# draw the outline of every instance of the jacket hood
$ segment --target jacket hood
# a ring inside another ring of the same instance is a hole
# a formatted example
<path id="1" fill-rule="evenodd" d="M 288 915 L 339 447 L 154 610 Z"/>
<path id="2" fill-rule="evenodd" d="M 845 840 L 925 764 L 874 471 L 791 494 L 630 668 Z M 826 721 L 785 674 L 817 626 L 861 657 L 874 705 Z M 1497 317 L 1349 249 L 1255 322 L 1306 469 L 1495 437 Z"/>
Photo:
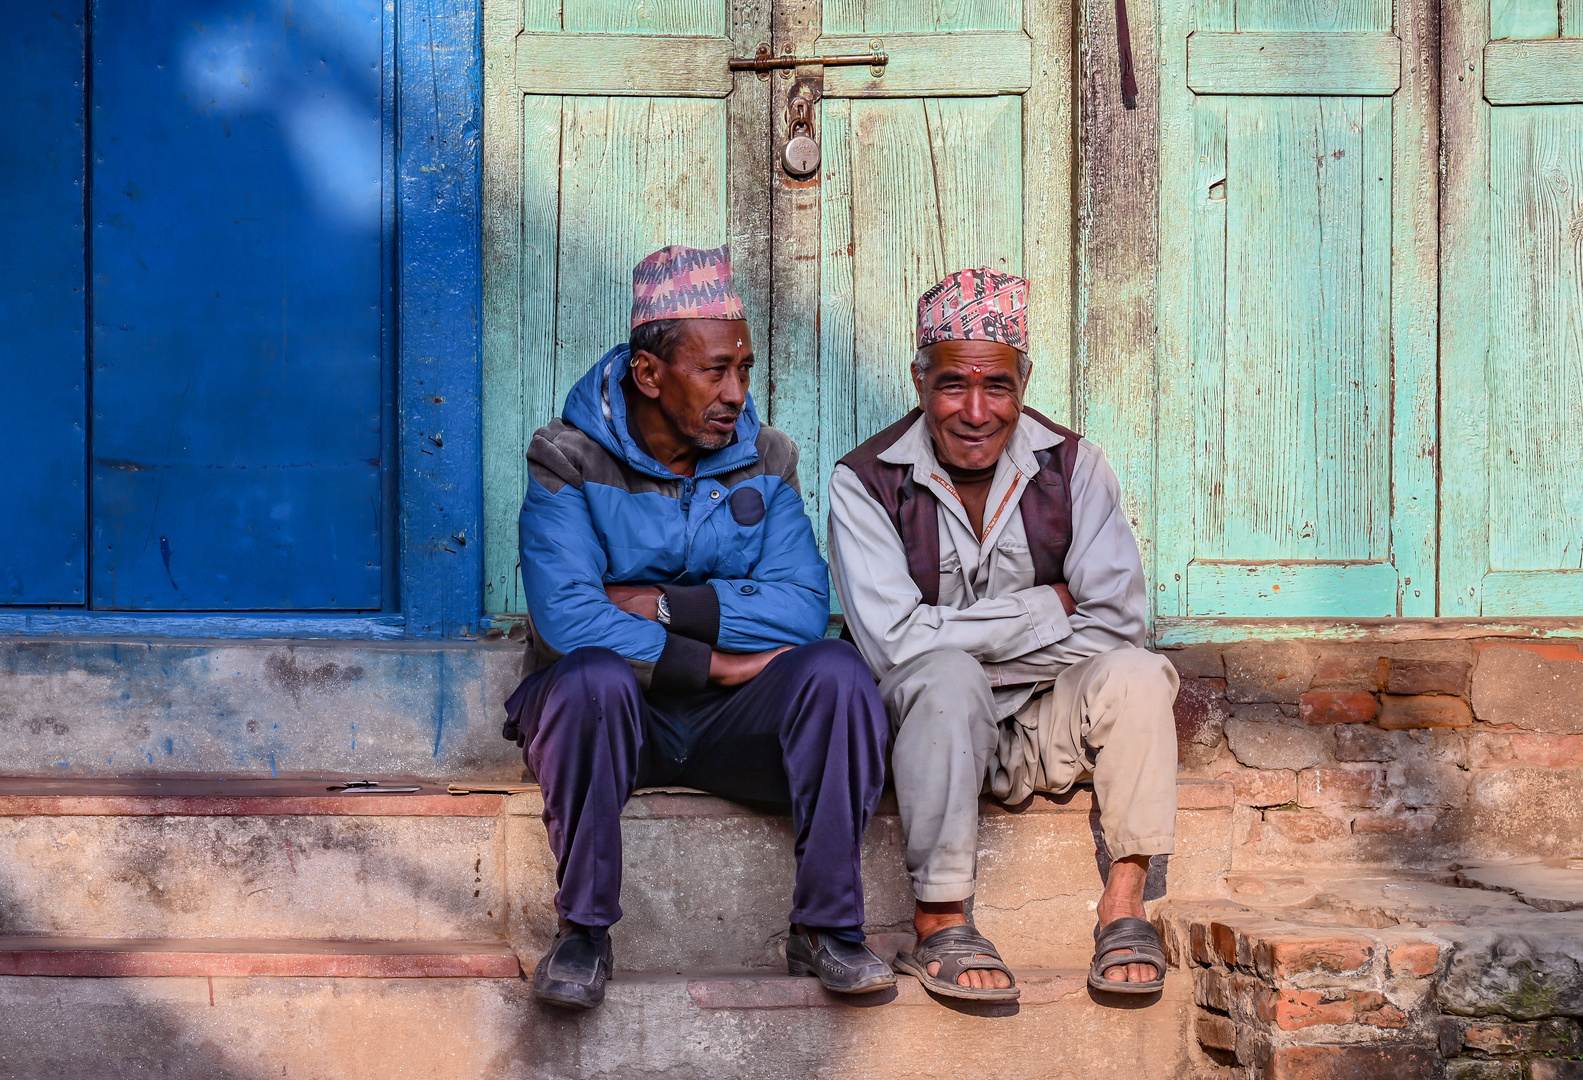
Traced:
<path id="1" fill-rule="evenodd" d="M 675 480 L 677 475 L 639 447 L 628 430 L 624 396 L 618 384 L 628 367 L 630 352 L 628 344 L 620 344 L 610 350 L 574 385 L 567 398 L 561 419 L 585 433 L 607 451 L 636 470 L 666 480 Z M 758 460 L 757 439 L 761 426 L 753 398 L 749 393 L 736 423 L 736 441 L 700 459 L 694 476 L 699 478 L 723 473 Z"/>

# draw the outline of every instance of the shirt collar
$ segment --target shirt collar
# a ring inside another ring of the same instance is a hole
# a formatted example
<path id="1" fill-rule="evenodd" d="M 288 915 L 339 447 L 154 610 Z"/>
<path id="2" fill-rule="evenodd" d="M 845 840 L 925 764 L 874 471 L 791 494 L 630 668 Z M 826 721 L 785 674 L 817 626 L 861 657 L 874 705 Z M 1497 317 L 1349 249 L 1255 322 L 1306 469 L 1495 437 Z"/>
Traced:
<path id="1" fill-rule="evenodd" d="M 1037 452 L 1058 445 L 1064 437 L 1035 420 L 1024 412 L 1019 418 L 1018 424 L 1002 453 L 1020 473 L 1030 478 L 1038 472 Z M 940 470 L 925 418 L 921 416 L 897 441 L 878 455 L 879 459 L 891 464 L 912 464 L 916 479 L 926 480 L 930 472 Z"/>

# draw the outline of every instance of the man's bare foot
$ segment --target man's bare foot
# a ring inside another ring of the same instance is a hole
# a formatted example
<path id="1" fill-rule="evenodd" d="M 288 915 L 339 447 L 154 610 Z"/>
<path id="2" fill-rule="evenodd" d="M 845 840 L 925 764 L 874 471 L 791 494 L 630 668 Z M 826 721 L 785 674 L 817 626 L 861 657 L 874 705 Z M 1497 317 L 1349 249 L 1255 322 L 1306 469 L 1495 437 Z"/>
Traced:
<path id="1" fill-rule="evenodd" d="M 937 931 L 953 926 L 967 925 L 967 921 L 963 902 L 941 903 L 927 903 L 920 901 L 915 906 L 914 926 L 920 942 Z M 968 969 L 957 978 L 957 985 L 980 989 L 1005 989 L 1011 986 L 1011 980 L 1005 972 L 988 969 Z M 938 976 L 940 965 L 937 961 L 929 963 L 927 970 L 931 977 Z"/>
<path id="2" fill-rule="evenodd" d="M 1119 918 L 1128 917 L 1145 918 L 1143 899 L 1150 856 L 1132 856 L 1112 863 L 1106 887 L 1097 909 L 1098 920 L 1102 929 Z M 1135 963 L 1108 968 L 1104 972 L 1104 979 L 1121 982 L 1148 982 L 1160 978 L 1163 973 L 1157 972 L 1152 964 Z"/>

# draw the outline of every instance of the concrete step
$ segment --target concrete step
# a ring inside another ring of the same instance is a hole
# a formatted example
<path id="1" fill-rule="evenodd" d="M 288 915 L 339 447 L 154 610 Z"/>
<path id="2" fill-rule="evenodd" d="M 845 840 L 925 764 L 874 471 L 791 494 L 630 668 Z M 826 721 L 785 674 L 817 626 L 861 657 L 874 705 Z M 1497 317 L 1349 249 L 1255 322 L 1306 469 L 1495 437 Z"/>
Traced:
<path id="1" fill-rule="evenodd" d="M 522 972 L 516 955 L 505 943 L 263 940 L 206 939 L 182 940 L 45 937 L 0 937 L 0 975 L 72 978 L 220 976 L 227 977 L 450 978 L 517 978 Z"/>
<path id="2" fill-rule="evenodd" d="M 823 991 L 814 980 L 752 974 L 618 975 L 602 1008 L 578 1015 L 535 1003 L 526 979 L 239 977 L 194 968 L 190 974 L 155 978 L 0 977 L 0 1075 L 56 1080 L 103 1076 L 112 1060 L 117 1076 L 155 1075 L 173 1080 L 290 1078 L 294 1080 L 453 1080 L 592 1080 L 610 1077 L 664 1076 L 667 1080 L 825 1078 L 857 1080 L 975 1075 L 1013 1080 L 1160 1080 L 1182 1076 L 1188 1053 L 1192 986 L 1179 972 L 1169 976 L 1163 995 L 1101 1002 L 1087 990 L 1081 970 L 1020 971 L 1023 999 L 1014 1005 L 942 1004 L 905 977 L 894 991 L 849 1000 Z"/>
<path id="3" fill-rule="evenodd" d="M 0 781 L 0 935 L 144 938 L 259 938 L 507 942 L 524 957 L 537 958 L 554 932 L 554 874 L 537 793 L 450 795 L 430 784 L 411 794 L 332 794 L 328 778 L 231 781 L 213 779 Z M 793 871 L 790 820 L 697 794 L 654 793 L 633 798 L 623 820 L 625 918 L 616 930 L 618 964 L 629 971 L 774 970 L 780 966 Z M 1059 799 L 1037 797 L 1015 812 L 985 803 L 975 919 L 1015 967 L 1052 967 L 1086 962 L 1099 884 L 1089 793 Z M 1152 895 L 1217 897 L 1230 862 L 1231 788 L 1223 782 L 1185 781 L 1179 784 L 1178 853 L 1158 869 Z M 868 832 L 865 861 L 869 929 L 885 952 L 906 943 L 911 909 L 894 802 L 887 799 Z"/>

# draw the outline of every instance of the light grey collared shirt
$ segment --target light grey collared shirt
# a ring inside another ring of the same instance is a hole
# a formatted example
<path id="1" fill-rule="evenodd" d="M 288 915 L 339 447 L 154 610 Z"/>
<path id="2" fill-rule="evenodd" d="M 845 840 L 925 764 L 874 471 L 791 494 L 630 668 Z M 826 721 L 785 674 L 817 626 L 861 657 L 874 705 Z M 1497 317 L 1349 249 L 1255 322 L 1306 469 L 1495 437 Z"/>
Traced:
<path id="1" fill-rule="evenodd" d="M 1034 566 L 1018 501 L 1039 467 L 1034 453 L 1059 444 L 1064 438 L 1024 414 L 999 460 L 985 507 L 983 536 L 974 535 L 964 506 L 937 459 L 923 417 L 879 457 L 888 463 L 912 465 L 914 482 L 929 489 L 938 502 L 941 571 L 938 604 L 928 606 L 909 575 L 904 545 L 881 505 L 869 495 L 852 469 L 838 465 L 829 485 L 829 562 L 846 621 L 862 654 L 879 677 L 912 656 L 943 649 L 963 650 L 984 664 L 1003 717 L 1016 713 L 1041 686 L 1047 686 L 1067 665 L 1103 651 L 1144 644 L 1146 591 L 1138 547 L 1120 504 L 1118 479 L 1097 447 L 1081 440 L 1071 482 L 1073 535 L 1065 563 L 1066 582 L 1078 607 L 1069 618 L 1054 587 L 1034 585 Z"/>

